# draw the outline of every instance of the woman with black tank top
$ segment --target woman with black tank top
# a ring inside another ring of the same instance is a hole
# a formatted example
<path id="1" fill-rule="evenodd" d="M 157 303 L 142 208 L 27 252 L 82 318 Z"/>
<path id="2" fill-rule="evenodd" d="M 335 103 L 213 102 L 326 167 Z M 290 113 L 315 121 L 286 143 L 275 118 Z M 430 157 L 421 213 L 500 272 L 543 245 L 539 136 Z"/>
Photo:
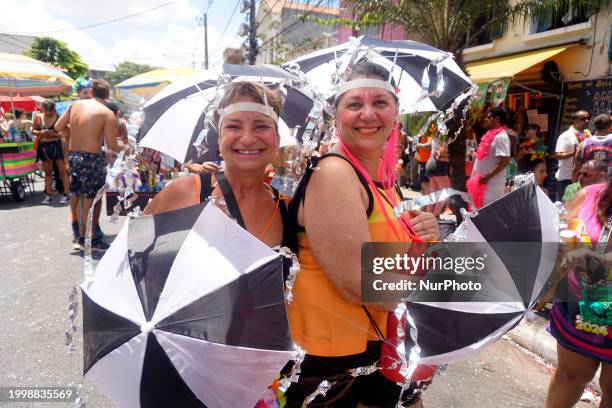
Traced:
<path id="1" fill-rule="evenodd" d="M 52 101 L 45 101 L 42 105 L 42 113 L 35 117 L 33 125 L 33 132 L 36 137 L 38 142 L 37 155 L 37 159 L 41 161 L 43 165 L 45 185 L 45 197 L 42 203 L 48 205 L 51 201 L 52 192 L 51 183 L 53 172 L 53 164 L 56 164 L 63 186 L 63 195 L 60 201 L 60 204 L 68 203 L 69 180 L 67 172 L 65 170 L 64 158 L 61 134 L 55 130 L 54 126 L 59 117 L 55 109 L 55 103 Z"/>
<path id="2" fill-rule="evenodd" d="M 229 85 L 215 113 L 214 124 L 219 130 L 219 148 L 225 162 L 224 171 L 213 174 L 203 174 L 177 179 L 164 188 L 146 207 L 145 214 L 153 214 L 196 205 L 210 198 L 219 207 L 223 209 L 243 227 L 252 234 L 271 247 L 276 247 L 284 243 L 284 217 L 287 205 L 284 197 L 264 182 L 267 167 L 272 161 L 278 149 L 280 140 L 277 124 L 282 102 L 280 95 L 261 84 L 252 82 L 237 82 Z"/>

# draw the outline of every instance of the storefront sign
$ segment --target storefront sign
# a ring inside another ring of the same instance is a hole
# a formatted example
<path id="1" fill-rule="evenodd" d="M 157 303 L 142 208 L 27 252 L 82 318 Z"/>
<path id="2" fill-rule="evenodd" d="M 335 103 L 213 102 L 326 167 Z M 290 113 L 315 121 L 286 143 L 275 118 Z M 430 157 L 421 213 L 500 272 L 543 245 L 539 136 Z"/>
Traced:
<path id="1" fill-rule="evenodd" d="M 493 96 L 492 97 L 492 102 L 493 106 L 497 106 L 501 104 L 506 98 L 509 83 L 509 79 L 501 79 L 490 83 L 489 87 L 492 91 Z"/>

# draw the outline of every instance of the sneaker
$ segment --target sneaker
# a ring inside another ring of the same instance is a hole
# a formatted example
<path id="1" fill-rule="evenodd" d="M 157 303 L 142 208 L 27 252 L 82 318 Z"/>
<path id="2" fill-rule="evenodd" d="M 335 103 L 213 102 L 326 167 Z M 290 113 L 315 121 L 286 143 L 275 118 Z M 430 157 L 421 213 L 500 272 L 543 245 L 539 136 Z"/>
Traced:
<path id="1" fill-rule="evenodd" d="M 91 246 L 93 251 L 105 251 L 109 248 L 109 244 L 104 241 L 103 239 L 99 238 L 95 238 L 92 240 L 92 244 Z"/>
<path id="2" fill-rule="evenodd" d="M 73 250 L 78 251 L 84 251 L 85 249 L 84 242 L 84 238 L 80 238 L 78 237 L 74 240 L 73 241 Z"/>
<path id="3" fill-rule="evenodd" d="M 52 197 L 49 195 L 45 194 L 45 198 L 42 200 L 41 204 L 45 204 L 46 205 L 51 203 L 52 201 Z"/>
<path id="4" fill-rule="evenodd" d="M 59 204 L 64 204 L 69 203 L 70 199 L 69 199 L 68 195 L 64 194 L 61 199 L 60 198 Z"/>

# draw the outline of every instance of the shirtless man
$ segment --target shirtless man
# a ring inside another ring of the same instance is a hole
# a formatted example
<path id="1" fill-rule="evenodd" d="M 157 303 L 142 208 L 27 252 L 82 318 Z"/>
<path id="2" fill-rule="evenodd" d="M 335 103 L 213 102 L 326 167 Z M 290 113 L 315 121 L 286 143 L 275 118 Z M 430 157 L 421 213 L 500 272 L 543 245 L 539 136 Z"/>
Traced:
<path id="1" fill-rule="evenodd" d="M 110 93 L 110 86 L 105 80 L 94 80 L 92 89 L 93 99 L 88 99 L 77 101 L 60 118 L 55 126 L 56 130 L 63 131 L 69 126 L 71 131 L 67 134 L 68 142 L 68 166 L 71 179 L 70 190 L 73 194 L 72 200 L 78 210 L 79 228 L 79 238 L 74 247 L 76 249 L 84 249 L 85 229 L 88 215 L 95 196 L 100 188 L 104 186 L 106 178 L 106 164 L 105 157 L 102 151 L 102 136 L 108 148 L 117 152 L 122 151 L 116 140 L 116 123 L 114 115 L 104 104 Z M 105 250 L 109 245 L 99 238 L 93 238 L 92 243 L 92 249 L 99 250 Z M 97 222 L 94 216 L 92 230 L 96 228 Z"/>

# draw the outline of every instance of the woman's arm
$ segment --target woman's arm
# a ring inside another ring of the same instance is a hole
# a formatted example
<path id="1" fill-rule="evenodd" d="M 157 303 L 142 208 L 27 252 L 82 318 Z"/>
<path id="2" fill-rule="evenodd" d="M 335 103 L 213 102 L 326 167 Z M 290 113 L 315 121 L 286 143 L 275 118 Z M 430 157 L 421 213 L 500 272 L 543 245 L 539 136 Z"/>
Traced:
<path id="1" fill-rule="evenodd" d="M 42 128 L 42 121 L 40 115 L 36 115 L 33 122 L 33 128 L 32 133 L 37 137 L 41 137 L 39 138 L 44 139 L 45 132 Z"/>
<path id="2" fill-rule="evenodd" d="M 187 207 L 199 204 L 199 197 L 195 177 L 182 177 L 175 180 L 166 185 L 145 208 L 144 213 L 146 215 L 155 214 Z"/>

